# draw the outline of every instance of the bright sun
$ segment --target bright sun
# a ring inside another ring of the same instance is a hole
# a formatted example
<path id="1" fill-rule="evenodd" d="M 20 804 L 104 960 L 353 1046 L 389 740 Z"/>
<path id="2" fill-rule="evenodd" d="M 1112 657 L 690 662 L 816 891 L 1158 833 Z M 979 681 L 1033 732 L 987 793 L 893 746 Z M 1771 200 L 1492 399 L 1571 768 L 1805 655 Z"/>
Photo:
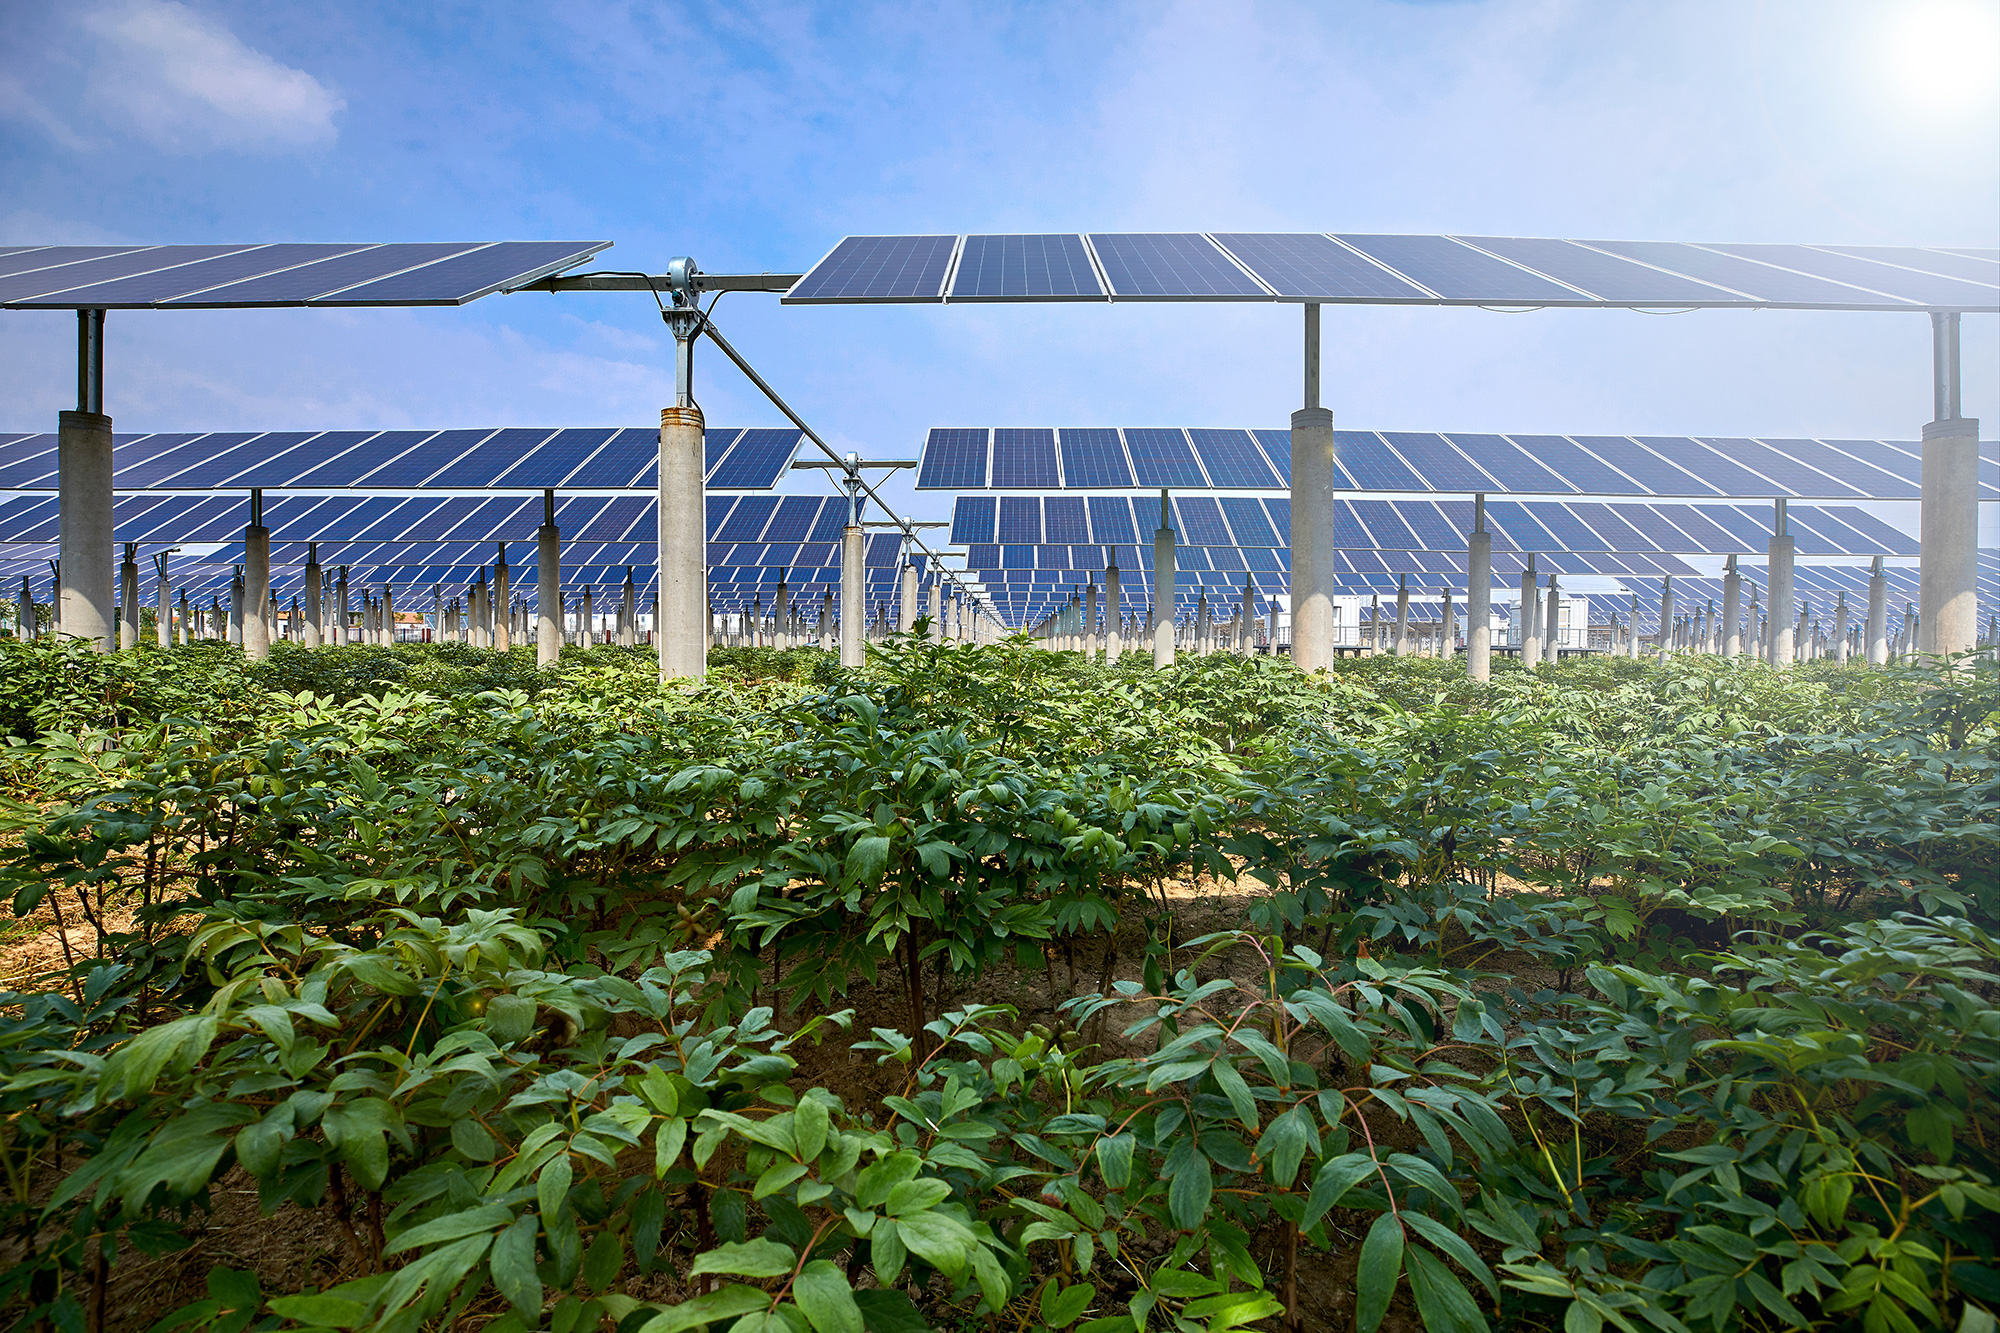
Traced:
<path id="1" fill-rule="evenodd" d="M 1900 98 L 1925 115 L 1959 116 L 1985 112 L 1993 106 L 1996 83 L 2000 83 L 2000 0 L 1917 0 L 1890 6 L 1882 32 L 1884 69 Z"/>

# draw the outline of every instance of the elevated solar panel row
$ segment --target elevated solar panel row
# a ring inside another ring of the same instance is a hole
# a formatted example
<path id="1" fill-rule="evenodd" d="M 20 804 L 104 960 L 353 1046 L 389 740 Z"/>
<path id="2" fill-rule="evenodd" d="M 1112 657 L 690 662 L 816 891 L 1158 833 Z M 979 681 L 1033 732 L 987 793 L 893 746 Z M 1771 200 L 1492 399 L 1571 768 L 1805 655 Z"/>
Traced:
<path id="1" fill-rule="evenodd" d="M 505 490 L 576 489 L 653 489 L 658 465 L 657 428 L 485 428 L 454 430 L 309 431 L 119 434 L 114 437 L 114 486 L 118 489 L 248 490 L 365 489 Z M 704 435 L 708 486 L 724 490 L 769 490 L 787 473 L 804 435 L 795 428 L 713 428 Z M 58 464 L 53 435 L 0 436 L 0 490 L 55 490 Z"/>
<path id="2" fill-rule="evenodd" d="M 1330 233 L 1184 233 L 846 237 L 785 295 L 791 303 L 972 300 L 1238 300 L 1524 306 L 1749 307 L 1990 311 L 2000 309 L 2000 267 L 1980 251 L 1896 247 L 1712 244 L 1479 236 Z"/>
<path id="3" fill-rule="evenodd" d="M 1902 500 L 1920 496 L 1920 446 L 1914 442 L 1785 438 L 1517 435 L 1336 430 L 1333 463 L 1336 489 L 1366 491 L 1757 499 Z M 1032 429 L 933 428 L 924 444 L 918 489 L 1286 489 L 1290 478 L 1290 431 L 1127 427 Z M 2000 500 L 2000 444 L 1985 440 L 1982 450 L 1981 499 Z"/>

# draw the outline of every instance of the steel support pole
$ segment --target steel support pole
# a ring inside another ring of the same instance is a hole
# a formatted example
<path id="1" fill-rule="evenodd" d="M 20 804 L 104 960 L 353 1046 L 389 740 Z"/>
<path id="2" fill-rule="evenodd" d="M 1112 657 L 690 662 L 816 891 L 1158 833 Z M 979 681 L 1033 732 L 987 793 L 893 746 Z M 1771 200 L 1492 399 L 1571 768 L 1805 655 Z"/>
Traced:
<path id="1" fill-rule="evenodd" d="M 1155 668 L 1162 668 L 1173 665 L 1175 658 L 1175 627 L 1176 565 L 1175 534 L 1171 526 L 1170 500 L 1167 490 L 1162 489 L 1160 525 L 1154 535 L 1154 610 L 1151 631 Z"/>

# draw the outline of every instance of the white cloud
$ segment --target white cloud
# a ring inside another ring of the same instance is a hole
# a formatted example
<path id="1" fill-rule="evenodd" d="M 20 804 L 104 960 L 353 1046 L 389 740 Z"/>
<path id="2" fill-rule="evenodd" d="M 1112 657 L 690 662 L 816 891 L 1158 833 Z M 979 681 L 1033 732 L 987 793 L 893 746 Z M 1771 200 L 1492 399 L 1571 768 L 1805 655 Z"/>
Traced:
<path id="1" fill-rule="evenodd" d="M 102 41 L 102 56 L 91 75 L 93 101 L 133 133 L 167 152 L 189 153 L 220 149 L 273 153 L 332 141 L 338 133 L 333 118 L 346 107 L 343 99 L 309 73 L 287 66 L 247 45 L 226 27 L 173 0 L 133 0 L 91 15 L 86 24 Z"/>

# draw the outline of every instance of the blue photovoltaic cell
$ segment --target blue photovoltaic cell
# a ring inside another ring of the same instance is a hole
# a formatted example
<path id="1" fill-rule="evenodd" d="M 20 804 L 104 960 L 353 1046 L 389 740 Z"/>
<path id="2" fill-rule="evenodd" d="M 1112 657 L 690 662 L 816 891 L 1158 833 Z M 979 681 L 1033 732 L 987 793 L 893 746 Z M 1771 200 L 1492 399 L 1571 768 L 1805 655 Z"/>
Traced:
<path id="1" fill-rule="evenodd" d="M 1289 549 L 1291 542 L 1291 507 L 1289 498 L 1270 498 L 1263 502 L 1279 535 L 1281 547 Z"/>
<path id="2" fill-rule="evenodd" d="M 275 272 L 237 282 L 221 290 L 192 295 L 171 304 L 199 305 L 222 302 L 230 305 L 295 304 L 421 265 L 441 260 L 473 248 L 470 243 L 399 243 L 369 247 L 353 254 L 327 259 L 285 272 Z"/>
<path id="3" fill-rule="evenodd" d="M 1744 258 L 1753 259 L 1926 305 L 1956 309 L 1991 308 L 2000 303 L 2000 290 L 1982 284 L 1907 270 L 1803 245 L 1765 244 L 1714 245 L 1717 250 Z"/>
<path id="4" fill-rule="evenodd" d="M 1090 540 L 1083 497 L 1048 497 L 1043 501 L 1044 515 L 1044 540 L 1052 544 L 1087 544 Z"/>
<path id="5" fill-rule="evenodd" d="M 1002 545 L 1002 568 L 1012 570 L 1030 570 L 1035 568 L 1036 546 L 1024 544 Z"/>
<path id="6" fill-rule="evenodd" d="M 1120 234 L 1091 233 L 1090 239 L 1116 297 L 1156 297 L 1165 298 L 1234 297 L 1267 298 L 1269 294 L 1200 233 Z"/>
<path id="7" fill-rule="evenodd" d="M 1395 456 L 1375 433 L 1362 431 L 1334 431 L 1334 453 L 1360 489 L 1370 491 L 1421 491 L 1429 488 Z"/>
<path id="8" fill-rule="evenodd" d="M 795 428 L 753 428 L 745 431 L 709 479 L 708 484 L 723 489 L 766 489 L 774 485 L 789 468 L 803 434 Z"/>
<path id="9" fill-rule="evenodd" d="M 1480 468 L 1493 477 L 1503 491 L 1561 493 L 1576 489 L 1504 435 L 1453 433 L 1448 438 Z"/>
<path id="10" fill-rule="evenodd" d="M 747 542 L 760 540 L 764 529 L 779 503 L 778 496 L 747 496 L 737 505 L 717 535 L 717 541 Z"/>
<path id="11" fill-rule="evenodd" d="M 20 272 L 0 279 L 0 304 L 24 303 L 53 296 L 67 290 L 98 285 L 112 279 L 129 277 L 200 261 L 251 248 L 243 245 L 211 245 L 203 246 L 163 246 L 123 251 L 63 266 Z"/>
<path id="12" fill-rule="evenodd" d="M 0 276 L 10 276 L 37 270 L 51 269 L 117 255 L 130 254 L 147 247 L 117 246 L 43 246 L 22 248 L 0 258 Z"/>
<path id="13" fill-rule="evenodd" d="M 1136 484 L 1145 487 L 1183 487 L 1202 488 L 1207 485 L 1185 436 L 1180 429 L 1143 428 L 1125 428 L 1124 433 L 1134 468 Z"/>
<path id="14" fill-rule="evenodd" d="M 1415 535 L 1420 550 L 1433 551 L 1449 550 L 1463 545 L 1467 529 L 1448 522 L 1433 501 L 1407 501 L 1397 503 L 1395 507 L 1399 516 Z"/>
<path id="15" fill-rule="evenodd" d="M 986 429 L 932 428 L 927 436 L 917 483 L 918 488 L 955 489 L 982 488 L 987 485 L 989 445 L 989 433 Z"/>
<path id="16" fill-rule="evenodd" d="M 998 539 L 1002 544 L 1040 543 L 1042 539 L 1040 502 L 1038 498 L 1006 496 L 999 499 Z"/>
<path id="17" fill-rule="evenodd" d="M 437 432 L 428 438 L 420 449 L 410 450 L 368 474 L 365 479 L 353 478 L 357 484 L 364 480 L 369 487 L 415 487 L 495 432 L 490 429 L 462 429 Z"/>
<path id="18" fill-rule="evenodd" d="M 1218 571 L 1233 573 L 1244 572 L 1245 562 L 1240 551 L 1230 547 L 1213 547 L 1208 549 L 1208 554 L 1214 569 Z"/>
<path id="19" fill-rule="evenodd" d="M 605 247 L 605 243 L 567 242 L 502 242 L 316 298 L 314 303 L 334 306 L 385 303 L 458 304 L 500 289 L 513 287 L 575 265 Z"/>
<path id="20" fill-rule="evenodd" d="M 1214 233 L 1214 238 L 1281 296 L 1318 301 L 1431 301 L 1429 294 L 1323 234 Z"/>
<path id="21" fill-rule="evenodd" d="M 25 449 L 10 451 L 7 460 L 0 463 L 0 491 L 21 488 L 32 482 L 48 478 L 51 485 L 57 471 L 58 461 L 55 436 L 35 437 L 37 441 L 46 440 L 46 447 L 29 450 Z"/>
<path id="22" fill-rule="evenodd" d="M 1338 548 L 1346 550 L 1363 550 L 1374 549 L 1378 544 L 1375 538 L 1357 516 L 1351 504 L 1345 500 L 1335 500 L 1329 507 L 1328 517 L 1334 545 Z"/>
<path id="23" fill-rule="evenodd" d="M 727 456 L 732 446 L 741 438 L 743 431 L 739 428 L 706 428 L 704 432 L 703 444 L 704 454 L 704 479 L 711 477 Z"/>
<path id="24" fill-rule="evenodd" d="M 1443 236 L 1375 235 L 1340 234 L 1338 238 L 1447 300 L 1525 304 L 1582 302 L 1587 299 L 1574 291 Z"/>
<path id="25" fill-rule="evenodd" d="M 1738 459 L 1709 447 L 1705 442 L 1685 437 L 1633 437 L 1643 446 L 1697 477 L 1700 482 L 1725 495 L 1759 495 L 1771 493 L 1771 483 L 1745 468 Z"/>
<path id="26" fill-rule="evenodd" d="M 505 515 L 498 503 L 479 497 L 468 496 L 416 502 L 396 515 L 404 526 L 392 535 L 399 541 L 434 539 L 484 542 Z M 509 500 L 503 508 L 510 511 L 519 501 Z"/>
<path id="27" fill-rule="evenodd" d="M 1053 430 L 999 428 L 994 431 L 991 476 L 991 487 L 996 488 L 1023 488 L 1046 489 L 1060 486 L 1054 434 Z"/>
<path id="28" fill-rule="evenodd" d="M 270 432 L 254 441 L 248 450 L 237 451 L 227 474 L 214 483 L 236 488 L 276 488 L 289 484 L 292 478 L 314 466 L 331 454 L 337 454 L 365 439 L 371 432 L 300 432 Z M 172 482 L 177 487 L 208 485 L 184 476 Z"/>
<path id="29" fill-rule="evenodd" d="M 1769 478 L 1769 482 L 1759 485 L 1719 482 L 1728 494 L 1748 496 L 1774 494 L 1772 483 L 1798 496 L 1847 498 L 1854 493 L 1853 489 L 1829 478 L 1800 463 L 1792 457 L 1751 439 L 1721 437 L 1702 440 L 1710 450 Z"/>
<path id="30" fill-rule="evenodd" d="M 114 473 L 114 482 L 119 489 L 139 489 L 161 484 L 172 477 L 215 457 L 240 448 L 256 436 L 256 432 L 217 432 L 198 436 L 184 446 L 156 454 L 148 460 Z"/>
<path id="31" fill-rule="evenodd" d="M 1276 488 L 1280 483 L 1268 462 L 1247 431 L 1230 429 L 1211 429 L 1193 428 L 1188 432 L 1213 487 Z"/>
<path id="32" fill-rule="evenodd" d="M 1544 502 L 1534 506 L 1534 515 L 1556 540 L 1558 551 L 1586 551 L 1602 549 L 1606 542 L 1564 505 Z"/>
<path id="33" fill-rule="evenodd" d="M 843 536 L 849 515 L 848 503 L 845 499 L 829 498 L 824 503 L 808 540 L 815 542 L 838 542 Z"/>
<path id="34" fill-rule="evenodd" d="M 1795 552 L 1800 555 L 1815 555 L 1846 554 L 1845 548 L 1841 543 L 1822 533 L 1813 521 L 1814 516 L 1809 508 L 1801 507 L 1790 510 L 1788 528 L 1793 538 Z"/>
<path id="35" fill-rule="evenodd" d="M 1262 506 L 1254 499 L 1242 497 L 1222 497 L 1219 502 L 1224 515 L 1234 535 L 1236 546 L 1275 546 L 1279 544 L 1276 535 Z"/>
<path id="36" fill-rule="evenodd" d="M 1593 528 L 1611 550 L 1628 553 L 1639 553 L 1657 549 L 1656 545 L 1622 517 L 1622 508 L 1595 502 L 1571 501 L 1569 509 Z"/>
<path id="37" fill-rule="evenodd" d="M 618 430 L 603 446 L 564 481 L 563 485 L 570 488 L 620 488 L 638 485 L 657 469 L 658 434 L 656 429 L 624 428 Z"/>
<path id="38" fill-rule="evenodd" d="M 1920 546 L 1911 534 L 1898 530 L 1877 516 L 1864 510 L 1848 506 L 1826 507 L 1823 512 L 1836 518 L 1859 535 L 1860 539 L 1870 545 L 1855 549 L 1871 552 L 1878 547 L 1884 554 L 1915 555 L 1920 553 Z"/>
<path id="39" fill-rule="evenodd" d="M 205 293 L 201 300 L 221 300 L 208 290 L 276 273 L 281 270 L 330 258 L 364 248 L 356 245 L 285 244 L 263 246 L 180 265 L 169 269 L 110 280 L 52 295 L 48 300 L 66 306 L 117 308 L 184 299 L 193 293 Z"/>
<path id="40" fill-rule="evenodd" d="M 1489 522 L 1496 524 L 1506 533 L 1517 550 L 1525 552 L 1549 551 L 1559 549 L 1561 544 L 1535 519 L 1528 506 L 1522 503 L 1488 498 L 1487 507 Z"/>
<path id="41" fill-rule="evenodd" d="M 1080 237 L 1075 234 L 1047 234 L 1039 235 L 967 235 L 951 288 L 951 299 L 1055 299 L 1063 297 L 1101 298 L 1104 294 Z"/>
<path id="42" fill-rule="evenodd" d="M 498 431 L 433 475 L 425 484 L 438 488 L 472 488 L 486 486 L 554 433 L 551 428 L 509 428 Z"/>
<path id="43" fill-rule="evenodd" d="M 1863 539 L 1856 531 L 1828 510 L 1810 507 L 1800 507 L 1790 511 L 1789 520 L 1800 553 L 1807 553 L 1806 542 L 1800 539 L 1810 532 L 1830 547 L 1831 553 L 1850 554 L 1873 550 L 1876 544 Z"/>
<path id="44" fill-rule="evenodd" d="M 354 447 L 301 471 L 289 484 L 300 487 L 337 487 L 351 485 L 369 472 L 428 439 L 434 432 L 423 430 L 376 432 Z"/>
<path id="45" fill-rule="evenodd" d="M 1138 539 L 1129 502 L 1125 497 L 1091 497 L 1088 502 L 1092 540 L 1098 544 L 1118 546 L 1136 544 Z"/>
<path id="46" fill-rule="evenodd" d="M 1073 545 L 1070 549 L 1071 568 L 1090 571 L 1100 571 L 1107 567 L 1106 551 L 1104 547 L 1093 545 Z"/>
<path id="47" fill-rule="evenodd" d="M 185 464 L 177 470 L 157 475 L 150 485 L 180 489 L 208 489 L 254 466 L 261 461 L 301 443 L 308 432 L 288 432 L 283 434 L 255 433 L 245 436 L 210 436 L 199 448 L 180 451 L 171 456 L 161 455 L 161 469 L 170 466 L 168 459 Z"/>
<path id="48" fill-rule="evenodd" d="M 800 543 L 809 540 L 823 497 L 803 495 L 783 496 L 774 516 L 764 534 L 765 540 L 772 542 Z"/>
<path id="49" fill-rule="evenodd" d="M 1628 520 L 1669 553 L 1688 554 L 1705 552 L 1738 553 L 1763 548 L 1768 540 L 1768 529 L 1750 533 L 1753 545 L 1737 545 L 1741 535 L 1727 520 L 1733 511 L 1727 506 L 1708 506 L 1700 509 L 1687 505 L 1630 506 L 1621 511 Z"/>
<path id="50" fill-rule="evenodd" d="M 1063 428 L 1059 433 L 1064 486 L 1074 488 L 1107 487 L 1131 487 L 1134 483 L 1131 469 L 1117 430 L 1102 428 Z"/>
<path id="51" fill-rule="evenodd" d="M 2000 263 L 1948 251 L 1907 247 L 1829 246 L 1814 248 L 1959 279 L 2000 289 Z"/>
<path id="52" fill-rule="evenodd" d="M 1064 546 L 1043 546 L 1036 547 L 1037 569 L 1066 570 L 1070 568 L 1068 547 Z"/>
<path id="53" fill-rule="evenodd" d="M 614 434 L 616 428 L 564 428 L 495 477 L 495 485 L 557 488 Z"/>
<path id="54" fill-rule="evenodd" d="M 1570 488 L 1587 495 L 1628 495 L 1645 493 L 1632 482 L 1565 437 L 1545 435 L 1512 436 L 1513 441 L 1534 458 L 1568 482 Z"/>
<path id="55" fill-rule="evenodd" d="M 1706 496 L 1720 493 L 1716 488 L 1685 471 L 1672 465 L 1627 437 L 1577 436 L 1571 438 L 1575 443 L 1633 479 L 1642 494 Z"/>
<path id="56" fill-rule="evenodd" d="M 1586 241 L 1587 245 L 1648 263 L 1775 304 L 1909 307 L 1905 304 L 1821 279 L 1800 275 L 1694 245 L 1674 242 L 1626 242 Z"/>
<path id="57" fill-rule="evenodd" d="M 997 541 L 996 530 L 997 498 L 992 496 L 959 496 L 955 503 L 950 539 L 951 544 L 958 545 L 979 543 L 990 544 Z"/>
<path id="58" fill-rule="evenodd" d="M 1355 499 L 1349 502 L 1357 518 L 1370 533 L 1373 539 L 1369 545 L 1379 549 L 1410 550 L 1419 548 L 1423 545 L 1403 522 L 1397 505 L 1387 501 L 1362 499 Z"/>
<path id="59" fill-rule="evenodd" d="M 1220 510 L 1213 498 L 1205 497 L 1177 497 L 1174 504 L 1180 541 L 1197 546 L 1224 546 L 1232 544 L 1231 537 Z"/>
<path id="60" fill-rule="evenodd" d="M 1869 498 L 1919 498 L 1920 486 L 1892 469 L 1893 452 L 1873 443 L 1847 442 L 1844 449 L 1823 441 L 1811 439 L 1767 439 L 1756 442 L 1765 449 L 1802 463 L 1848 487 L 1858 496 Z M 1720 449 L 1730 442 L 1709 440 L 1710 447 Z"/>
<path id="61" fill-rule="evenodd" d="M 939 299 L 957 241 L 956 235 L 928 235 L 920 236 L 848 236 L 795 285 L 783 299 L 788 302 Z"/>
<path id="62" fill-rule="evenodd" d="M 1638 261 L 1602 253 L 1570 241 L 1555 239 L 1466 236 L 1462 240 L 1608 301 L 1681 306 L 1693 304 L 1746 304 L 1741 296 L 1701 282 L 1645 266 Z"/>
<path id="63" fill-rule="evenodd" d="M 1252 430 L 1252 435 L 1266 455 L 1282 485 L 1289 486 L 1291 479 L 1291 431 Z"/>
<path id="64" fill-rule="evenodd" d="M 1428 484 L 1428 489 L 1443 491 L 1487 491 L 1500 489 L 1486 473 L 1470 462 L 1439 434 L 1383 431 L 1382 436 Z"/>

